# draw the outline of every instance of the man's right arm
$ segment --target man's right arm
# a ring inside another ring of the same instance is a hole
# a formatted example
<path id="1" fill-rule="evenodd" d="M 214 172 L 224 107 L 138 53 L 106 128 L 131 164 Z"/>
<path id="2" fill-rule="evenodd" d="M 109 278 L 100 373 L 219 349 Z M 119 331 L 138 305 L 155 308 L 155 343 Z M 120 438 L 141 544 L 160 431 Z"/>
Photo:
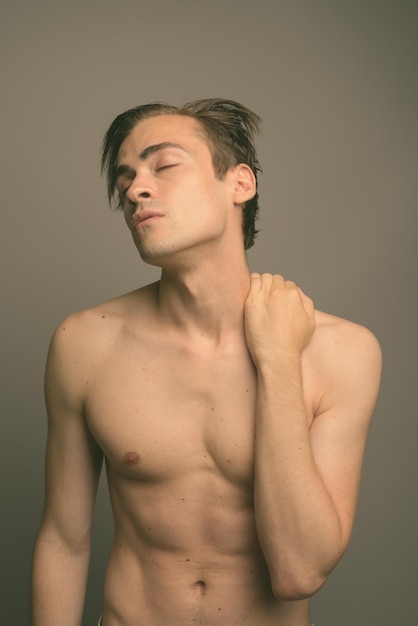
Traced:
<path id="1" fill-rule="evenodd" d="M 90 551 L 90 534 L 94 505 L 102 463 L 102 452 L 92 437 L 85 421 L 83 409 L 85 396 L 91 370 L 89 347 L 84 340 L 80 318 L 84 314 L 79 314 L 68 319 L 56 332 L 51 343 L 46 368 L 45 389 L 48 418 L 48 434 L 46 458 L 46 477 L 44 513 L 34 549 L 32 581 L 32 626 L 81 626 Z"/>

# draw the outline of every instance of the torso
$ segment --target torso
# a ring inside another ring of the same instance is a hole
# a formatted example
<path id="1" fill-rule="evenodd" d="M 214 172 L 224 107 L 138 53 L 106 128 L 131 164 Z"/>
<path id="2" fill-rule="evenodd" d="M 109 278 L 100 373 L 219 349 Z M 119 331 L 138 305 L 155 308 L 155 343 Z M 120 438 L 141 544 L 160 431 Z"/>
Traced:
<path id="1" fill-rule="evenodd" d="M 91 310 L 97 332 L 97 342 L 86 392 L 85 413 L 91 432 L 105 454 L 110 496 L 115 518 L 115 536 L 107 572 L 103 626 L 204 626 L 217 625 L 240 626 L 307 626 L 309 622 L 307 601 L 282 602 L 272 594 L 268 572 L 257 538 L 253 509 L 253 484 L 255 373 L 243 336 L 238 333 L 227 345 L 203 350 L 180 338 L 178 333 L 159 328 L 151 315 L 155 286 L 149 287 Z M 308 419 L 312 421 L 320 391 L 308 354 L 304 368 L 304 389 Z"/>

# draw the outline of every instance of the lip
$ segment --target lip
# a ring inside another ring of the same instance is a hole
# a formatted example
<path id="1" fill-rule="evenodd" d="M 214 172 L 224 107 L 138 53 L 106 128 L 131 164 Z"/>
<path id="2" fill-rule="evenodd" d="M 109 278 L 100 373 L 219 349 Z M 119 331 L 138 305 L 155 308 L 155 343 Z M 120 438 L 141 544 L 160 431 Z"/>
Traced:
<path id="1" fill-rule="evenodd" d="M 149 221 L 154 218 L 162 217 L 162 214 L 156 211 L 148 210 L 143 210 L 138 213 L 136 213 L 133 217 L 133 225 L 135 229 L 144 223 Z"/>

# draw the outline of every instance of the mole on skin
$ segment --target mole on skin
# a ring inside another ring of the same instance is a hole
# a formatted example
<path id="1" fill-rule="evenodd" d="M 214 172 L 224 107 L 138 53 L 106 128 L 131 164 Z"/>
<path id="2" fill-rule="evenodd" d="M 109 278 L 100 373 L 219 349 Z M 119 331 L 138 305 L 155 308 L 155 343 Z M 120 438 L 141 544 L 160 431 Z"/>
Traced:
<path id="1" fill-rule="evenodd" d="M 130 465 L 134 465 L 138 463 L 140 458 L 138 454 L 134 451 L 130 451 L 125 454 L 124 458 L 124 462 Z"/>

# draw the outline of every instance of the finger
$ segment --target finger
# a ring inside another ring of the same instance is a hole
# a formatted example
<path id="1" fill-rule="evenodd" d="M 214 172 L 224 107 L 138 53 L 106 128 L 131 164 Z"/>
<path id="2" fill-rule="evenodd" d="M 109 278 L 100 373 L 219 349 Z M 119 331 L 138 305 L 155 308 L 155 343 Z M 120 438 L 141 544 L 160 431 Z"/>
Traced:
<path id="1" fill-rule="evenodd" d="M 250 291 L 255 292 L 255 291 L 259 291 L 261 287 L 261 275 L 258 273 L 253 272 L 255 273 L 251 273 L 250 282 Z"/>
<path id="2" fill-rule="evenodd" d="M 276 280 L 276 275 L 274 274 L 269 273 L 265 274 L 265 275 L 269 285 L 272 285 L 275 280 Z"/>
<path id="3" fill-rule="evenodd" d="M 312 317 L 314 310 L 314 304 L 312 299 L 304 293 L 300 287 L 297 287 L 301 300 L 306 312 L 310 314 Z"/>
<path id="4" fill-rule="evenodd" d="M 303 301 L 312 301 L 303 291 L 298 285 L 297 287 L 296 287 L 299 293 L 299 294 Z"/>
<path id="5" fill-rule="evenodd" d="M 276 274 L 275 273 L 272 277 L 271 286 L 273 288 L 277 288 L 282 289 L 285 284 L 285 281 L 282 275 Z"/>
<path id="6" fill-rule="evenodd" d="M 286 280 L 284 284 L 287 289 L 298 289 L 298 288 L 295 282 L 290 280 Z"/>

